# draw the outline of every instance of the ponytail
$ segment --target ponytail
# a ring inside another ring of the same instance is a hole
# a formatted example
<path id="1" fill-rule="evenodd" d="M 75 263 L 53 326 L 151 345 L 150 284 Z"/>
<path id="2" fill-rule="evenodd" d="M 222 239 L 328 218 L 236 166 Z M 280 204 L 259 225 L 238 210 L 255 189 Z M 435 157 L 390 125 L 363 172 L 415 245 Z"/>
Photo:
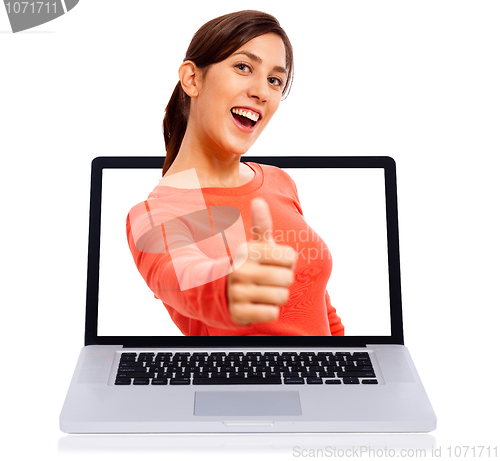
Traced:
<path id="1" fill-rule="evenodd" d="M 163 122 L 163 130 L 166 152 L 167 152 L 163 167 L 162 175 L 164 175 L 175 159 L 179 151 L 187 126 L 187 122 L 189 114 L 189 109 L 190 99 L 183 90 L 179 81 L 173 92 L 170 100 L 165 110 L 165 114 Z"/>

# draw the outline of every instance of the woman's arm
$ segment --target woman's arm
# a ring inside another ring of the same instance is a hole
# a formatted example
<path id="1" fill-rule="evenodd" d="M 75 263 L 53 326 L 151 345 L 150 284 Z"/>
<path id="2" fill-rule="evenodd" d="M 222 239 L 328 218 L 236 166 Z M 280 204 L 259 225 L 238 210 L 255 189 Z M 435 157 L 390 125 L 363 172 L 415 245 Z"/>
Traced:
<path id="1" fill-rule="evenodd" d="M 288 299 L 288 288 L 293 281 L 293 269 L 297 256 L 292 248 L 275 244 L 273 240 L 268 238 L 272 230 L 272 222 L 267 204 L 261 199 L 252 203 L 252 229 L 255 237 L 249 242 L 242 241 L 234 253 L 234 260 L 229 259 L 230 248 L 225 246 L 228 241 L 234 241 L 234 235 L 228 235 L 224 239 L 220 231 L 214 235 L 207 211 L 201 210 L 176 218 L 168 215 L 165 209 L 171 208 L 172 201 L 162 204 L 153 201 L 140 203 L 130 211 L 127 220 L 127 233 L 129 246 L 139 271 L 155 296 L 184 316 L 201 321 L 208 326 L 225 329 L 240 328 L 256 322 L 269 322 L 276 319 L 281 305 Z"/>
<path id="2" fill-rule="evenodd" d="M 130 250 L 137 268 L 148 286 L 157 298 L 186 317 L 195 319 L 215 328 L 232 329 L 240 326 L 233 321 L 229 312 L 226 293 L 227 275 L 230 270 L 230 262 L 224 247 L 224 257 L 211 258 L 201 251 L 194 241 L 193 235 L 194 227 L 179 219 L 167 219 L 170 217 L 156 215 L 155 219 L 151 219 L 151 210 L 156 204 L 152 201 L 140 203 L 131 209 L 127 218 L 127 236 Z M 169 252 L 169 247 L 174 250 Z M 213 244 L 217 244 L 215 238 Z"/>

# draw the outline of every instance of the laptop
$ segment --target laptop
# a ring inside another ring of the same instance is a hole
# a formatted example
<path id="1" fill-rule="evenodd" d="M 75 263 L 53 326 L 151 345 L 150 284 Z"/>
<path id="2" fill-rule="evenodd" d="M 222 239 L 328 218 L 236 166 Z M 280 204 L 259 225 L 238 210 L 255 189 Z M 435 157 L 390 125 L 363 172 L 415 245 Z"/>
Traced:
<path id="1" fill-rule="evenodd" d="M 126 217 L 133 206 L 145 200 L 161 179 L 164 157 L 97 157 L 92 162 L 85 340 L 60 416 L 60 430 L 69 433 L 175 433 L 426 432 L 436 429 L 436 417 L 403 339 L 395 162 L 389 157 L 243 157 L 240 161 L 278 167 L 287 173 L 295 183 L 305 219 L 327 245 L 332 256 L 332 269 L 326 290 L 344 326 L 344 336 L 189 336 L 182 333 L 163 303 L 148 287 L 136 267 L 126 239 Z"/>

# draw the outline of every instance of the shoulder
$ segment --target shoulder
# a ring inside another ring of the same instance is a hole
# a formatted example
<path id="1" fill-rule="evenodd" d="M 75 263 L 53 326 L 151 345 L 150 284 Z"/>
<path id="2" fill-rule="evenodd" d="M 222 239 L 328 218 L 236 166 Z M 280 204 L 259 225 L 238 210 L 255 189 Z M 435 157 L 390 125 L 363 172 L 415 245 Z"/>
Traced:
<path id="1" fill-rule="evenodd" d="M 271 179 L 285 182 L 286 183 L 295 184 L 293 180 L 287 172 L 276 166 L 259 163 L 254 163 L 250 162 L 249 164 L 253 168 L 260 167 L 265 178 L 267 179 Z"/>
<path id="2" fill-rule="evenodd" d="M 261 168 L 263 177 L 263 184 L 267 190 L 272 191 L 271 193 L 278 193 L 290 197 L 298 203 L 300 203 L 296 183 L 289 174 L 280 168 L 272 165 L 257 163 L 259 164 L 252 164 L 252 168 Z"/>

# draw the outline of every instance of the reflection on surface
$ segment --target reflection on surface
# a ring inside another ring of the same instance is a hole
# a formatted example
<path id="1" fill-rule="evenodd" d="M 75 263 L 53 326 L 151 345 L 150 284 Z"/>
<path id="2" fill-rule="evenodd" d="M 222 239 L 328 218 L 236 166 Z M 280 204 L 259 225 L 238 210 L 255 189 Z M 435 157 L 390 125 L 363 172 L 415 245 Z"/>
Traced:
<path id="1" fill-rule="evenodd" d="M 67 435 L 59 439 L 59 451 L 63 452 L 80 451 L 105 451 L 109 450 L 120 451 L 190 451 L 203 450 L 228 452 L 245 450 L 246 452 L 273 451 L 288 453 L 292 456 L 298 457 L 301 450 L 324 450 L 324 457 L 328 457 L 327 452 L 333 449 L 342 450 L 370 449 L 375 450 L 395 450 L 398 455 L 401 450 L 425 450 L 427 455 L 431 457 L 431 450 L 436 447 L 434 435 L 427 434 L 331 434 L 187 434 L 177 435 L 167 434 L 149 435 L 131 434 L 109 435 Z"/>

